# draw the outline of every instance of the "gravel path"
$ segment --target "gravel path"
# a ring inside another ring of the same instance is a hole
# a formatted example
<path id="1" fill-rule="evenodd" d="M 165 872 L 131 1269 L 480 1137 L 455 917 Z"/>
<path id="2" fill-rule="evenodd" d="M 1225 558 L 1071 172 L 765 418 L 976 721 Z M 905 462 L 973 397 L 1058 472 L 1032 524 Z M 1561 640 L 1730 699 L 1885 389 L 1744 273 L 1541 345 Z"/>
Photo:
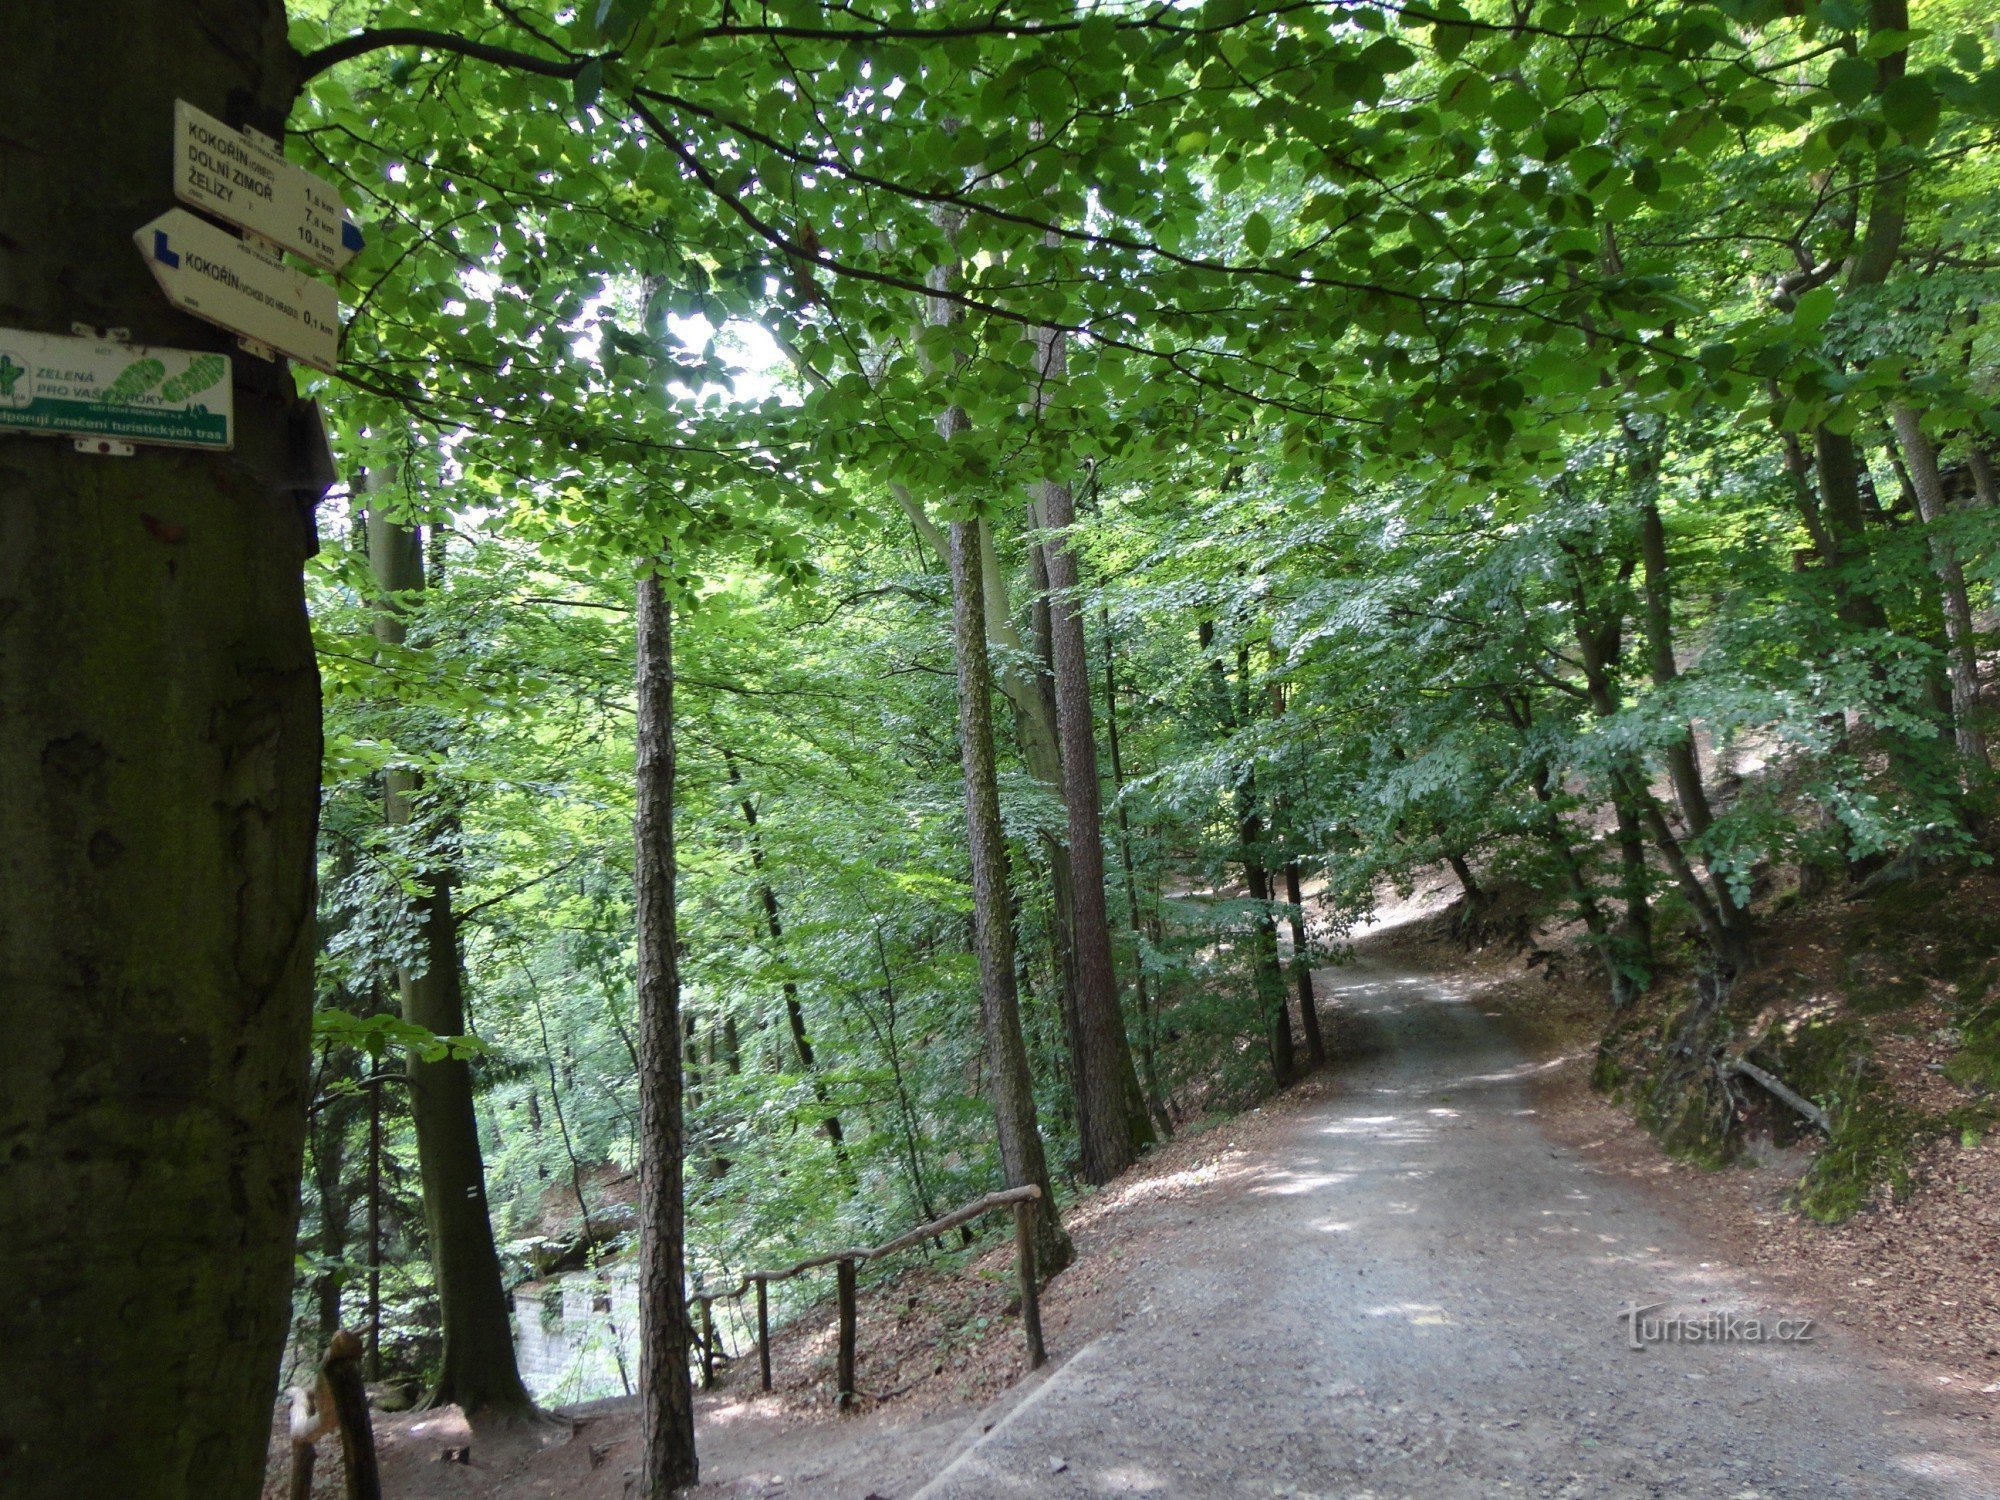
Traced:
<path id="1" fill-rule="evenodd" d="M 1877 1368 L 1836 1329 L 1820 1328 L 1811 1344 L 1684 1344 L 1628 1349 L 1619 1307 L 1666 1302 L 1665 1313 L 1812 1316 L 1813 1308 L 1769 1306 L 1754 1279 L 1702 1259 L 1704 1248 L 1634 1186 L 1598 1175 L 1544 1138 L 1528 1104 L 1526 1065 L 1492 1022 L 1437 981 L 1363 963 L 1320 976 L 1371 1041 L 1371 1058 L 1345 1066 L 1332 1098 L 1295 1118 L 1241 1173 L 1195 1195 L 1129 1272 L 1116 1329 L 1088 1345 L 919 1493 L 922 1500 L 994 1500 L 1010 1496 L 1350 1497 L 1569 1496 L 2000 1496 L 2000 1464 L 1924 1392 Z"/>

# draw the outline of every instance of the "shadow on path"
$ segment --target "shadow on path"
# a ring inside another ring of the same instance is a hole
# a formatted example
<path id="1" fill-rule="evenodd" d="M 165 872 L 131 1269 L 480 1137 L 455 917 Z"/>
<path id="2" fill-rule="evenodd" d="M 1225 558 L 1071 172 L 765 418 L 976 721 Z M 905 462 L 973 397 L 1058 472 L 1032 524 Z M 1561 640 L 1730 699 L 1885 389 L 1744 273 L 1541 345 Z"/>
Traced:
<path id="1" fill-rule="evenodd" d="M 1630 1349 L 1620 1307 L 1666 1303 L 1658 1314 L 1764 1320 L 1813 1316 L 1813 1308 L 1768 1307 L 1754 1278 L 1702 1259 L 1701 1244 L 1632 1185 L 1595 1174 L 1539 1130 L 1524 1082 L 1538 1069 L 1446 981 L 1363 962 L 1321 974 L 1322 991 L 1364 1045 L 1338 1070 L 1333 1098 L 1311 1106 L 1228 1179 L 1189 1199 L 1120 1291 L 1122 1317 L 918 1493 L 927 1500 L 1116 1495 L 1221 1497 L 1694 1496 L 2000 1496 L 1993 1456 L 1930 1410 L 1927 1395 L 1878 1372 L 1834 1329 L 1816 1328 L 1811 1342 L 1682 1342 Z"/>

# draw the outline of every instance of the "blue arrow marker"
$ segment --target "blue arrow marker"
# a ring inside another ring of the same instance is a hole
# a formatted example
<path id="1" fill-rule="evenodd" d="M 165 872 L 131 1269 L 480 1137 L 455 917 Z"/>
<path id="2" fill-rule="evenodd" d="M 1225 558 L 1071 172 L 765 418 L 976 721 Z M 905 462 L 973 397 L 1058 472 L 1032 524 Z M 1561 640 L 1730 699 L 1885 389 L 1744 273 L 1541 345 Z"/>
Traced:
<path id="1" fill-rule="evenodd" d="M 153 255 L 156 260 L 172 268 L 179 268 L 181 256 L 169 248 L 169 237 L 165 231 L 157 230 L 154 233 L 154 244 Z"/>
<path id="2" fill-rule="evenodd" d="M 363 234 L 353 222 L 343 219 L 341 227 L 341 241 L 343 248 L 357 253 L 362 249 L 365 242 Z"/>

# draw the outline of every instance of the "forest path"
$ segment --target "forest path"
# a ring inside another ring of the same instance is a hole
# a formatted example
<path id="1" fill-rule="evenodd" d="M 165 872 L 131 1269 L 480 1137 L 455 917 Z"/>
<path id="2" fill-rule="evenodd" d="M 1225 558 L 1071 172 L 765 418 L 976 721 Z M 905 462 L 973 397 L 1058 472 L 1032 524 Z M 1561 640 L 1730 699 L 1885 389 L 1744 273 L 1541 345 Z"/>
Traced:
<path id="1" fill-rule="evenodd" d="M 1299 1113 L 1227 1177 L 1183 1198 L 1121 1282 L 1117 1320 L 919 1492 L 923 1500 L 994 1500 L 1007 1496 L 1347 1497 L 1568 1496 L 2000 1496 L 2000 1462 L 1954 1430 L 1926 1392 L 1878 1368 L 1837 1329 L 1819 1327 L 1811 1344 L 1681 1344 L 1630 1350 L 1619 1307 L 1668 1301 L 1667 1313 L 1813 1316 L 1814 1308 L 1769 1305 L 1753 1277 L 1704 1260 L 1702 1243 L 1635 1185 L 1599 1174 L 1545 1137 L 1530 1106 L 1527 1079 L 1536 1071 L 1487 1016 L 1455 995 L 1453 982 L 1364 961 L 1320 974 L 1321 988 L 1359 1028 L 1366 1056 L 1340 1065 L 1332 1095 Z"/>

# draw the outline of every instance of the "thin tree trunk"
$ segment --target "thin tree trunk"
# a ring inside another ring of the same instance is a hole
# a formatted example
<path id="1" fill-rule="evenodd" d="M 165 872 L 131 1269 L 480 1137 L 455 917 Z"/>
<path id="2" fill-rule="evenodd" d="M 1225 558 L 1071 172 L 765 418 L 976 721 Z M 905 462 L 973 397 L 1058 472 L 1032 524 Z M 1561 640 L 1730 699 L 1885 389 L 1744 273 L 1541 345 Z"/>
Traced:
<path id="1" fill-rule="evenodd" d="M 1063 1023 L 1072 1116 L 1080 1138 L 1085 1137 L 1089 1104 L 1077 1063 L 1086 1048 L 1079 997 L 1079 981 L 1075 935 L 1075 874 L 1066 830 L 1064 834 L 1044 833 L 1051 862 L 1052 911 L 1051 935 L 1061 1017 Z M 1033 498 L 1027 508 L 1031 536 L 1027 548 L 1031 584 L 1030 621 L 1035 667 L 1031 677 L 1037 703 L 1036 724 L 1046 724 L 1049 736 L 1045 753 L 1039 744 L 1034 749 L 1049 756 L 1047 775 L 1036 772 L 1058 804 L 1067 809 L 1055 690 L 1054 637 L 1047 549 L 1043 534 L 1046 524 L 1039 498 Z M 981 542 L 987 600 L 993 600 L 1000 578 L 988 525 L 981 524 Z M 1017 727 L 1023 722 L 1017 709 Z"/>
<path id="2" fill-rule="evenodd" d="M 1035 642 L 1032 652 L 1020 635 L 1007 604 L 1007 582 L 988 522 L 980 521 L 982 587 L 987 606 L 987 640 L 998 660 L 994 668 L 996 684 L 1011 705 L 1017 745 L 1029 773 L 1054 801 L 1062 801 L 1062 768 L 1057 732 L 1050 643 L 1042 627 L 1046 617 L 1047 574 L 1039 543 L 1030 543 L 1030 563 L 1037 568 L 1034 591 Z M 1075 981 L 1069 933 L 1072 880 L 1067 842 L 1054 831 L 1044 828 L 1040 839 L 1043 856 L 1048 860 L 1053 897 L 1052 932 L 1058 967 L 1059 998 L 1068 1044 L 1074 1047 Z M 949 539 L 902 484 L 892 483 L 890 489 L 914 527 L 941 559 L 948 559 Z"/>
<path id="3" fill-rule="evenodd" d="M 1291 909 L 1289 917 L 1293 957 L 1292 964 L 1301 1024 L 1310 1065 L 1316 1069 L 1326 1062 L 1326 1051 L 1318 1018 L 1310 949 L 1304 916 L 1300 866 L 1296 861 L 1288 861 L 1284 869 L 1286 897 Z"/>
<path id="4" fill-rule="evenodd" d="M 1968 447 L 1967 462 L 1973 481 L 1975 503 L 1982 508 L 2000 508 L 2000 482 L 1996 482 L 1994 466 L 1976 439 Z"/>
<path id="5" fill-rule="evenodd" d="M 1037 1215 L 1037 1261 L 1050 1273 L 1070 1263 L 1075 1253 L 1056 1215 L 1021 1026 L 1015 975 L 1011 902 L 991 719 L 991 675 L 987 656 L 982 582 L 977 564 L 975 522 L 957 521 L 951 525 L 949 551 L 953 597 L 953 632 L 957 679 L 958 713 L 974 903 L 974 937 L 980 975 L 981 1008 L 990 1075 L 989 1088 L 1007 1186 L 1037 1185 L 1049 1212 Z"/>
<path id="6" fill-rule="evenodd" d="M 1292 952 L 1292 973 L 1300 1014 L 1300 1021 L 1310 1066 L 1316 1068 L 1324 1065 L 1326 1054 L 1317 1014 L 1310 951 L 1304 913 L 1300 867 L 1296 858 L 1287 858 L 1283 868 Z M 1269 698 L 1273 717 L 1283 716 L 1286 706 L 1285 688 L 1281 682 L 1274 680 L 1269 684 Z M 1274 820 L 1287 818 L 1286 799 L 1277 795 L 1273 800 Z"/>
<path id="7" fill-rule="evenodd" d="M 682 1069 L 676 910 L 674 825 L 675 759 L 671 607 L 658 572 L 651 572 L 638 583 L 635 877 L 640 1074 L 638 1079 L 641 1150 L 640 1287 L 641 1350 L 639 1387 L 642 1435 L 638 1492 L 646 1500 L 665 1500 L 679 1487 L 697 1482 L 684 1259 Z"/>
<path id="8" fill-rule="evenodd" d="M 1620 892 L 1626 912 L 1614 939 L 1619 948 L 1616 967 L 1623 980 L 1625 998 L 1650 987 L 1655 969 L 1648 872 L 1640 810 L 1625 793 L 1625 777 L 1614 776 L 1610 788 L 1620 854 Z M 1578 645 L 1590 707 L 1599 719 L 1611 718 L 1619 709 L 1611 678 L 1619 655 L 1621 622 L 1615 612 L 1604 619 L 1592 619 L 1579 562 L 1573 573 L 1573 633 Z M 1614 995 L 1620 993 L 1620 984 L 1614 981 Z"/>
<path id="9" fill-rule="evenodd" d="M 1673 640 L 1670 559 L 1660 513 L 1652 493 L 1642 493 L 1638 502 L 1643 579 L 1644 619 L 1652 679 L 1657 687 L 1666 688 L 1679 677 Z M 1713 820 L 1691 730 L 1667 747 L 1664 757 L 1688 829 L 1699 838 L 1711 825 Z"/>
<path id="10" fill-rule="evenodd" d="M 1650 473 L 1641 479 L 1638 500 L 1645 628 L 1652 681 L 1657 688 L 1668 688 L 1679 676 L 1673 639 L 1670 555 L 1655 495 L 1656 479 Z M 1665 748 L 1664 757 L 1688 830 L 1698 841 L 1713 824 L 1713 816 L 1706 792 L 1691 727 L 1684 727 L 1681 736 Z M 1741 958 L 1752 938 L 1750 915 L 1736 900 L 1727 879 L 1711 868 L 1707 873 L 1719 927 L 1729 949 Z"/>
<path id="11" fill-rule="evenodd" d="M 1292 1081 L 1295 1071 L 1295 1053 L 1285 985 L 1280 964 L 1270 874 L 1255 851 L 1263 841 L 1262 819 L 1253 809 L 1243 818 L 1239 831 L 1242 863 L 1249 895 L 1258 908 L 1253 918 L 1252 939 L 1253 987 L 1264 1024 L 1274 1080 L 1281 1087 Z"/>
<path id="12" fill-rule="evenodd" d="M 1547 765 L 1537 761 L 1530 772 L 1529 782 L 1539 805 L 1542 835 L 1559 860 L 1574 903 L 1604 968 L 1612 1008 L 1620 1008 L 1634 997 L 1629 978 L 1620 970 L 1611 941 L 1609 925 L 1556 809 Z M 1532 712 L 1524 693 L 1519 704 L 1502 689 L 1495 696 L 1508 720 L 1526 748 L 1533 727 Z"/>
<path id="13" fill-rule="evenodd" d="M 382 1085 L 371 1065 L 368 1120 L 367 1205 L 367 1268 L 366 1351 L 369 1379 L 379 1381 L 381 1377 L 380 1337 L 381 1321 L 381 1269 L 382 1261 L 381 1228 Z"/>
<path id="14" fill-rule="evenodd" d="M 1041 507 L 1050 532 L 1047 542 L 1054 671 L 1072 876 L 1072 939 L 1076 969 L 1078 1053 L 1072 1060 L 1078 1096 L 1083 1177 L 1093 1183 L 1109 1182 L 1154 1138 L 1120 1011 L 1109 933 L 1093 708 L 1075 550 L 1067 534 L 1075 519 L 1070 485 L 1050 479 L 1041 486 Z M 1047 372 L 1060 373 L 1060 341 L 1050 335 L 1043 361 Z"/>
<path id="15" fill-rule="evenodd" d="M 6 434 L 0 448 L 0 962 L 7 1018 L 0 1054 L 7 1379 L 0 1381 L 0 1484 L 10 1500 L 243 1500 L 258 1494 L 289 1309 L 306 1121 L 321 717 L 300 570 L 312 533 L 287 482 L 291 376 L 237 350 L 229 334 L 169 306 L 131 243 L 134 228 L 167 203 L 174 99 L 281 134 L 294 96 L 294 61 L 278 0 L 245 0 L 225 9 L 127 4 L 75 12 L 8 6 L 7 115 L 0 146 L 0 323 L 67 334 L 73 320 L 128 329 L 137 341 L 230 355 L 235 383 L 235 451 L 197 454 L 146 446 L 124 459 L 82 455 L 66 439 Z"/>
<path id="16" fill-rule="evenodd" d="M 432 1401 L 458 1404 L 473 1422 L 528 1417 L 535 1409 L 518 1372 L 510 1315 L 488 1208 L 470 1065 L 462 1056 L 427 1060 L 414 1050 L 407 1057 L 411 1117 L 417 1141 L 430 1255 L 435 1272 L 443 1326 L 443 1359 Z M 443 851 L 456 841 L 455 821 L 449 819 L 431 836 L 431 847 L 417 875 L 413 908 L 421 946 L 421 964 L 400 966 L 397 975 L 404 1018 L 440 1038 L 465 1034 L 463 963 L 453 902 L 454 873 Z M 367 509 L 370 568 L 385 597 L 375 616 L 375 635 L 385 645 L 404 645 L 412 597 L 426 586 L 418 529 L 392 519 L 378 500 Z M 400 767 L 385 774 L 384 818 L 391 828 L 411 828 L 416 820 L 419 777 Z"/>
<path id="17" fill-rule="evenodd" d="M 1476 909 L 1485 899 L 1484 893 L 1462 852 L 1446 852 L 1445 859 L 1461 886 L 1469 903 Z"/>
<path id="18" fill-rule="evenodd" d="M 1157 1062 L 1156 1015 L 1141 950 L 1145 935 L 1140 914 L 1129 813 L 1123 801 L 1124 771 L 1118 723 L 1115 651 L 1108 610 L 1100 614 L 1104 641 L 1107 737 L 1125 881 L 1128 921 L 1134 944 L 1133 970 L 1135 998 L 1140 1017 L 1141 1042 L 1139 1056 L 1148 1105 L 1162 1137 L 1173 1135 L 1172 1121 L 1159 1080 Z"/>
<path id="19" fill-rule="evenodd" d="M 1264 1021 L 1274 1080 L 1281 1087 L 1290 1082 L 1296 1069 L 1285 984 L 1279 959 L 1273 889 L 1263 852 L 1264 831 L 1254 770 L 1247 770 L 1238 785 L 1239 853 L 1250 898 L 1259 905 L 1253 920 L 1253 986 Z M 1236 724 L 1248 725 L 1252 719 L 1248 644 L 1238 646 Z"/>
<path id="20" fill-rule="evenodd" d="M 1813 456 L 1822 513 L 1844 577 L 1838 585 L 1841 616 L 1858 629 L 1885 629 L 1888 619 L 1881 599 L 1872 591 L 1855 587 L 1851 567 L 1867 553 L 1866 508 L 1861 486 L 1862 466 L 1853 437 L 1823 426 L 1813 430 Z M 1865 225 L 1845 268 L 1844 291 L 1850 294 L 1883 283 L 1895 265 L 1905 229 L 1908 174 L 1878 155 L 1872 162 L 1874 182 Z M 1869 0 L 1869 34 L 1906 32 L 1909 24 L 1906 0 Z M 1876 93 L 1884 94 L 1906 71 L 1907 52 L 1898 46 L 1876 58 Z"/>
<path id="21" fill-rule="evenodd" d="M 314 1283 L 318 1340 L 324 1344 L 341 1326 L 342 1263 L 347 1259 L 349 1203 L 344 1188 L 346 1160 L 345 1141 L 350 1111 L 330 1103 L 316 1115 L 312 1141 L 314 1181 L 321 1217 L 320 1252 L 327 1264 Z M 351 1071 L 344 1067 L 339 1075 L 343 1084 L 351 1080 Z"/>
<path id="22" fill-rule="evenodd" d="M 822 1112 L 822 1125 L 842 1178 L 851 1192 L 856 1182 L 840 1116 L 831 1107 L 825 1082 L 819 1075 L 796 981 L 787 976 L 780 985 L 789 1030 L 801 1068 L 806 1074 Z M 751 860 L 761 906 L 774 957 L 783 960 L 784 930 L 777 894 L 765 871 L 755 803 L 739 791 L 739 805 L 748 829 Z M 733 788 L 741 788 L 741 777 L 733 752 L 725 747 L 723 752 L 728 779 Z"/>
<path id="23" fill-rule="evenodd" d="M 1922 429 L 1918 412 L 1905 402 L 1891 408 L 1897 444 L 1901 447 L 1921 518 L 1926 526 L 1933 565 L 1940 582 L 1946 635 L 1951 711 L 1958 752 L 1969 766 L 1982 770 L 1991 769 L 1988 747 L 1979 718 L 1979 678 L 1975 627 L 1963 570 L 1949 539 L 1938 531 L 1948 509 L 1935 448 Z"/>
<path id="24" fill-rule="evenodd" d="M 1004 831 L 1000 816 L 991 702 L 993 675 L 989 654 L 983 530 L 976 519 L 952 522 L 946 549 L 953 605 L 952 623 L 959 738 L 966 799 L 968 852 L 974 897 L 973 936 L 980 977 L 981 1013 L 1002 1167 L 1008 1186 L 1037 1185 L 1048 1211 L 1037 1216 L 1038 1260 L 1050 1274 L 1070 1264 L 1075 1251 L 1057 1216 L 1037 1114 L 1021 1019 L 1014 960 L 1013 908 Z M 939 435 L 947 444 L 970 424 L 964 408 L 950 404 L 935 419 Z M 959 308 L 941 296 L 926 299 L 925 321 L 945 328 L 958 321 Z M 933 267 L 926 278 L 936 289 L 947 287 L 956 271 L 954 262 Z M 937 221 L 954 237 L 960 220 L 940 208 Z"/>

